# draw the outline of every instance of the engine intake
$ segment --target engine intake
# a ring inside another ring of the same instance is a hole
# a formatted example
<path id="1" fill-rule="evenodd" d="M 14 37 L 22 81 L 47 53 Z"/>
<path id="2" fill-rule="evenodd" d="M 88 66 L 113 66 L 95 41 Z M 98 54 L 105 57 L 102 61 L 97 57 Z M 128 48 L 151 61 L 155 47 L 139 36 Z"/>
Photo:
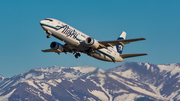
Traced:
<path id="1" fill-rule="evenodd" d="M 99 45 L 98 41 L 93 38 L 89 37 L 85 40 L 85 42 L 88 46 L 93 48 L 96 49 L 100 46 Z"/>
<path id="2" fill-rule="evenodd" d="M 57 42 L 52 42 L 50 45 L 51 49 L 53 49 L 57 51 L 57 53 L 59 53 L 63 52 L 63 45 Z"/>

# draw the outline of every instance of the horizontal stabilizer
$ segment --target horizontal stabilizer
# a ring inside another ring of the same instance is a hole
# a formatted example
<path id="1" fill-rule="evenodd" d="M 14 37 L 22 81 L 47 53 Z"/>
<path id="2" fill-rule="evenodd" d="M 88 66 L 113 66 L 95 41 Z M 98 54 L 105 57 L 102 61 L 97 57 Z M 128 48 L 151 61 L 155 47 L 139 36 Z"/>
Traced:
<path id="1" fill-rule="evenodd" d="M 121 57 L 124 58 L 137 57 L 138 56 L 149 55 L 145 53 L 140 53 L 142 54 L 120 54 Z"/>

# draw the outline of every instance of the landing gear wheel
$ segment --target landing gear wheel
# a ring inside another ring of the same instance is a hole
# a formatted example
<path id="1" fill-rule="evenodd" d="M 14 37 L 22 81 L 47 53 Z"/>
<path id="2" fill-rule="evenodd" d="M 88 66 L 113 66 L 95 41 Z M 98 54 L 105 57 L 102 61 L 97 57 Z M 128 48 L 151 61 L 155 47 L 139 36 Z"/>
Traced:
<path id="1" fill-rule="evenodd" d="M 76 56 L 75 54 L 75 58 L 78 58 L 77 54 Z"/>
<path id="2" fill-rule="evenodd" d="M 75 54 L 80 57 L 82 55 L 79 53 Z"/>
<path id="3" fill-rule="evenodd" d="M 75 58 L 77 58 L 81 56 L 80 53 L 76 53 L 75 56 Z"/>
<path id="4" fill-rule="evenodd" d="M 50 38 L 50 35 L 45 36 L 48 38 Z"/>

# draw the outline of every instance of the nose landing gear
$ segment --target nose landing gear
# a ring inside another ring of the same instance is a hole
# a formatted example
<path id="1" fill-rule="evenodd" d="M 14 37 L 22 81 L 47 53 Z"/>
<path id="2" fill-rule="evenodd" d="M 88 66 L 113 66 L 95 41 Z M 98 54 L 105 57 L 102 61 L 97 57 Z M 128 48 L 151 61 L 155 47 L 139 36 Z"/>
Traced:
<path id="1" fill-rule="evenodd" d="M 45 37 L 50 38 L 50 34 L 51 36 L 52 34 L 53 33 L 48 30 L 45 30 L 45 33 L 49 34 Z"/>
<path id="2" fill-rule="evenodd" d="M 81 56 L 81 54 L 80 53 L 76 53 L 75 56 L 75 58 L 77 58 Z"/>
<path id="3" fill-rule="evenodd" d="M 50 35 L 49 34 L 45 37 L 50 38 Z"/>

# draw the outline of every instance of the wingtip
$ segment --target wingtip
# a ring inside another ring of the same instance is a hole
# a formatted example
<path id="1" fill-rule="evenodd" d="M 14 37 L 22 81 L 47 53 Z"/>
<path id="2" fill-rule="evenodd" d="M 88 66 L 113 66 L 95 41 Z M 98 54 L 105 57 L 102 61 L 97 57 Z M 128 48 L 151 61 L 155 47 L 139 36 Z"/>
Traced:
<path id="1" fill-rule="evenodd" d="M 142 37 L 142 38 L 140 39 L 145 40 L 147 39 Z"/>
<path id="2" fill-rule="evenodd" d="M 142 55 L 149 55 L 146 53 L 142 53 Z"/>

